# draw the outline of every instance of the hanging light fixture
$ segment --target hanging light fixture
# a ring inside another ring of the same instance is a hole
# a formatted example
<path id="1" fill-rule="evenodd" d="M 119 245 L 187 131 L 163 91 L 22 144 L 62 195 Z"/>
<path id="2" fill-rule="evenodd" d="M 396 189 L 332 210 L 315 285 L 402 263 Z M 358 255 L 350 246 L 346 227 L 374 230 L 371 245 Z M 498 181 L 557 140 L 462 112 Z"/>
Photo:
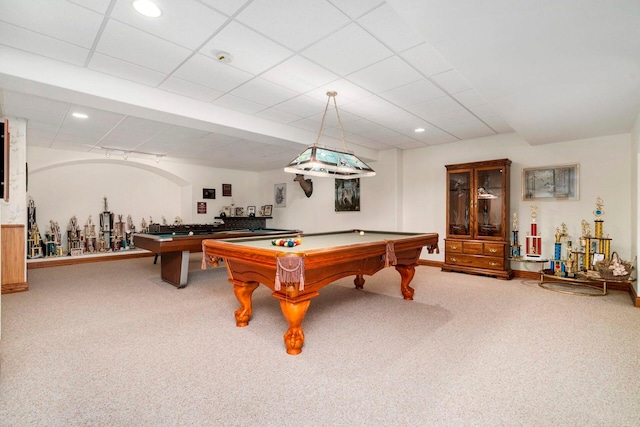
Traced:
<path id="1" fill-rule="evenodd" d="M 366 163 L 353 154 L 353 152 L 347 150 L 343 129 L 338 110 L 336 100 L 337 92 L 328 90 L 327 94 L 328 98 L 322 119 L 320 129 L 315 143 L 298 156 L 284 168 L 284 172 L 323 177 L 331 177 L 339 179 L 348 179 L 375 176 L 375 171 L 369 167 Z M 322 133 L 329 104 L 332 99 L 335 107 L 339 127 L 344 150 L 339 150 L 332 148 L 319 146 L 317 145 Z"/>

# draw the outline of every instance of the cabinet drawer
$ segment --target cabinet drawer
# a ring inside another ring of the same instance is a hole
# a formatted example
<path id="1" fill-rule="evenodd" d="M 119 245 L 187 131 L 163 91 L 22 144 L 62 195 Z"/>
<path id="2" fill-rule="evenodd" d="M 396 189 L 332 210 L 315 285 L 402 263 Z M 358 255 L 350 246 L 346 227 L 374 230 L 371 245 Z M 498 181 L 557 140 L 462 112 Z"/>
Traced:
<path id="1" fill-rule="evenodd" d="M 492 256 L 497 257 L 502 257 L 504 254 L 504 248 L 505 248 L 504 244 L 496 243 L 485 243 L 484 246 L 484 255 Z"/>
<path id="2" fill-rule="evenodd" d="M 447 253 L 462 253 L 463 243 L 464 242 L 458 241 L 446 241 L 445 244 L 445 249 Z"/>
<path id="3" fill-rule="evenodd" d="M 504 259 L 496 257 L 479 256 L 460 254 L 447 254 L 445 261 L 448 264 L 489 269 L 494 270 L 500 270 L 504 269 Z"/>
<path id="4" fill-rule="evenodd" d="M 463 251 L 465 254 L 469 254 L 478 255 L 483 254 L 483 243 L 481 242 L 464 242 L 463 247 Z"/>

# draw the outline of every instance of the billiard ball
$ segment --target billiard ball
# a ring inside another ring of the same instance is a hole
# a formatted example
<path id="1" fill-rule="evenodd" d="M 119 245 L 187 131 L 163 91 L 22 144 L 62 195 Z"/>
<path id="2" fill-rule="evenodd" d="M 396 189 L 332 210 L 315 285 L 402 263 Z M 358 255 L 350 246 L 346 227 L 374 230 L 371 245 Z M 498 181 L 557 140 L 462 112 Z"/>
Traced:
<path id="1" fill-rule="evenodd" d="M 194 235 L 193 231 L 190 231 L 189 234 L 189 236 L 193 236 Z"/>
<path id="2" fill-rule="evenodd" d="M 360 231 L 359 233 L 362 237 L 365 233 L 364 231 Z"/>

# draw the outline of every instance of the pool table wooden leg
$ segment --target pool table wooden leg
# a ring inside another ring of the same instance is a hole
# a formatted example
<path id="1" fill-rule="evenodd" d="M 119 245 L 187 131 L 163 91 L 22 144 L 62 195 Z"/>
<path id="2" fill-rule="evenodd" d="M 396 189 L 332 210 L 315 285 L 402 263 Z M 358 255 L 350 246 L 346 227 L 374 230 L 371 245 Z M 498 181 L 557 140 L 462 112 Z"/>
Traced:
<path id="1" fill-rule="evenodd" d="M 234 281 L 234 292 L 241 305 L 235 312 L 236 323 L 237 327 L 242 327 L 247 326 L 252 315 L 252 294 L 259 285 L 259 283 L 254 281 L 248 282 L 238 282 Z"/>
<path id="2" fill-rule="evenodd" d="M 284 335 L 284 340 L 287 353 L 291 355 L 296 355 L 300 353 L 304 342 L 304 333 L 301 325 L 307 310 L 310 304 L 310 299 L 295 302 L 285 299 L 280 299 L 280 305 L 284 316 L 289 324 L 289 328 Z"/>
<path id="3" fill-rule="evenodd" d="M 354 280 L 354 284 L 356 289 L 363 289 L 363 286 L 365 282 L 363 275 L 356 275 L 356 276 Z"/>
<path id="4" fill-rule="evenodd" d="M 401 277 L 401 291 L 405 300 L 413 300 L 414 290 L 413 288 L 409 286 L 415 274 L 415 267 L 412 265 L 396 265 L 395 268 L 400 273 Z"/>

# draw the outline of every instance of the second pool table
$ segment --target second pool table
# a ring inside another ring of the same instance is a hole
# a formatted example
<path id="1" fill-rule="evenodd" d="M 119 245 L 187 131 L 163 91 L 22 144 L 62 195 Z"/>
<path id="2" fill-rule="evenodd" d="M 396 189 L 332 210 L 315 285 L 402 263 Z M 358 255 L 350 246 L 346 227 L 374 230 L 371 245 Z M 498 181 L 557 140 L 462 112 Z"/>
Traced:
<path id="1" fill-rule="evenodd" d="M 284 340 L 287 353 L 295 355 L 300 353 L 304 342 L 302 322 L 312 298 L 318 295 L 321 288 L 343 277 L 355 276 L 354 284 L 357 289 L 363 289 L 365 275 L 372 275 L 385 267 L 392 266 L 400 273 L 400 290 L 405 300 L 413 300 L 414 289 L 409 286 L 414 276 L 423 247 L 430 253 L 438 250 L 438 233 L 427 234 L 394 232 L 350 230 L 346 231 L 303 235 L 301 244 L 293 247 L 273 246 L 273 237 L 245 238 L 229 240 L 206 240 L 202 241 L 204 261 L 213 266 L 217 266 L 220 259 L 224 259 L 229 276 L 229 282 L 234 285 L 234 292 L 241 306 L 235 312 L 236 325 L 240 327 L 247 326 L 252 314 L 252 294 L 261 282 L 273 291 L 272 296 L 278 299 L 284 316 L 289 324 Z"/>
<path id="2" fill-rule="evenodd" d="M 186 287 L 188 280 L 188 273 L 189 253 L 194 252 L 200 252 L 202 248 L 202 241 L 206 239 L 224 239 L 253 236 L 276 236 L 300 232 L 296 230 L 268 229 L 228 229 L 194 230 L 191 235 L 185 231 L 166 233 L 140 233 L 134 235 L 134 245 L 139 248 L 145 249 L 160 255 L 161 261 L 161 279 L 179 288 Z"/>

